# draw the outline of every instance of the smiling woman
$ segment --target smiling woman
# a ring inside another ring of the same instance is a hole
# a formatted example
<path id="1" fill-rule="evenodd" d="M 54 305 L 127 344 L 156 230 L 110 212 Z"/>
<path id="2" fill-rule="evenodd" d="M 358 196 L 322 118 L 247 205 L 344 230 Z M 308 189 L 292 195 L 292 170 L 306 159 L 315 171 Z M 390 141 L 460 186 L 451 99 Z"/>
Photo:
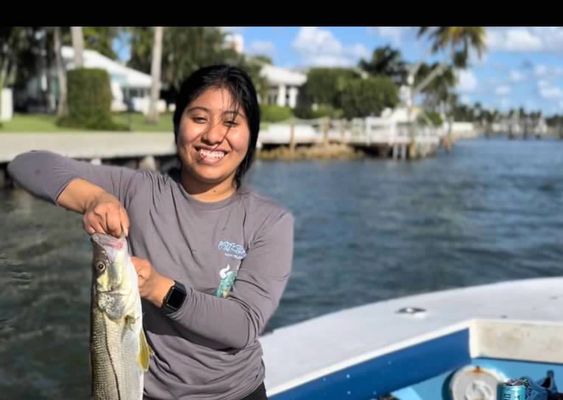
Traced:
<path id="1" fill-rule="evenodd" d="M 290 275 L 293 253 L 293 217 L 287 209 L 245 187 L 241 181 L 252 163 L 258 135 L 260 116 L 255 88 L 247 74 L 239 68 L 218 64 L 195 71 L 183 84 L 177 100 L 173 122 L 181 173 L 178 177 L 105 165 L 97 166 L 44 151 L 26 153 L 18 156 L 8 167 L 15 180 L 34 195 L 83 214 L 84 227 L 87 232 L 127 236 L 138 277 L 139 292 L 143 300 L 143 322 L 149 344 L 154 351 L 145 379 L 144 398 L 149 399 L 263 399 L 267 398 L 263 382 L 265 374 L 259 337 L 277 307 Z"/>
<path id="2" fill-rule="evenodd" d="M 236 188 L 233 184 L 236 170 L 243 160 L 248 151 L 249 143 L 249 129 L 245 113 L 237 110 L 237 105 L 228 90 L 223 88 L 210 88 L 195 99 L 181 116 L 179 131 L 177 137 L 178 153 L 182 161 L 185 186 L 192 194 L 196 194 L 202 201 L 211 200 L 220 200 L 231 195 Z"/>

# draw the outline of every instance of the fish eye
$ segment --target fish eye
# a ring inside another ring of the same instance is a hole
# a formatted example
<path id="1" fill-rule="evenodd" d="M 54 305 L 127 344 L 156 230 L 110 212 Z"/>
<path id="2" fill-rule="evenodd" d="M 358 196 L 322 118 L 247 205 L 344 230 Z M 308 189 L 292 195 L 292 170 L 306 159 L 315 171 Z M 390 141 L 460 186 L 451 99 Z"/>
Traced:
<path id="1" fill-rule="evenodd" d="M 96 263 L 95 267 L 98 272 L 103 272 L 105 270 L 106 266 L 103 262 L 102 263 L 101 261 Z"/>

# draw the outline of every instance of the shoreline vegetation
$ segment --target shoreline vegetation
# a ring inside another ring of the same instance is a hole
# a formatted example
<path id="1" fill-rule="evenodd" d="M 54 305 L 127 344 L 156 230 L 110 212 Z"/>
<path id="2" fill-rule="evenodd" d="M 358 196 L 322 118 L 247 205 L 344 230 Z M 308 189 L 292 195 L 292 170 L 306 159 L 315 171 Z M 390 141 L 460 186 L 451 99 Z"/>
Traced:
<path id="1" fill-rule="evenodd" d="M 288 146 L 281 146 L 268 149 L 259 149 L 256 154 L 257 159 L 262 160 L 277 160 L 288 161 L 311 160 L 347 160 L 364 158 L 366 154 L 361 151 L 356 150 L 352 147 L 345 144 L 315 144 L 311 146 L 298 146 L 293 149 Z"/>

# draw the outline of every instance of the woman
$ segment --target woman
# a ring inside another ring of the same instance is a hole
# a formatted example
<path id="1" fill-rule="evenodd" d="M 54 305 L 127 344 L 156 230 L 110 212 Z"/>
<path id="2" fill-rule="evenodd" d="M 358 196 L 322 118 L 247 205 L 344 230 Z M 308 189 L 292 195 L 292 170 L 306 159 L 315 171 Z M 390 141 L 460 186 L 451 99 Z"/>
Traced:
<path id="1" fill-rule="evenodd" d="M 127 234 L 139 278 L 139 289 L 143 299 L 144 327 L 154 353 L 145 380 L 145 399 L 266 399 L 263 382 L 265 374 L 258 337 L 276 309 L 290 274 L 293 249 L 293 218 L 290 212 L 242 185 L 242 179 L 252 163 L 259 129 L 260 113 L 255 89 L 248 75 L 239 68 L 223 65 L 204 67 L 192 74 L 181 86 L 174 115 L 174 131 L 181 170 L 178 177 L 111 166 L 96 166 L 47 152 L 31 152 L 20 155 L 7 167 L 14 180 L 33 194 L 63 207 L 83 214 L 84 229 L 90 234 L 97 232 L 118 236 Z"/>

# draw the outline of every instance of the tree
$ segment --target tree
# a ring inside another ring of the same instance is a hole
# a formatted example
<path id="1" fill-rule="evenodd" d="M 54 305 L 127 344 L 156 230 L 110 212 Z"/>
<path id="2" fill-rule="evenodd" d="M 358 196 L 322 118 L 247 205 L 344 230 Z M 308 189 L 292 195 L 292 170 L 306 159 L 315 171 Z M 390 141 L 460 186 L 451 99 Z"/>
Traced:
<path id="1" fill-rule="evenodd" d="M 307 80 L 302 89 L 300 95 L 300 102 L 304 104 L 305 98 L 309 105 L 315 104 L 319 106 L 326 105 L 336 108 L 340 108 L 340 98 L 341 94 L 344 89 L 346 82 L 352 79 L 359 79 L 359 75 L 355 70 L 340 68 L 311 68 L 307 74 Z"/>
<path id="2" fill-rule="evenodd" d="M 452 101 L 452 96 L 456 83 L 456 78 L 452 67 L 446 67 L 441 74 L 438 75 L 420 91 L 425 94 L 424 104 L 436 112 L 444 103 Z M 440 67 L 438 63 L 430 64 L 422 63 L 418 69 L 414 81 L 414 86 L 418 86 L 430 76 L 436 69 Z"/>
<path id="3" fill-rule="evenodd" d="M 84 47 L 84 38 L 82 30 L 82 27 L 71 27 L 72 46 L 74 51 L 74 62 L 75 68 L 84 68 L 84 59 L 83 55 Z"/>
<path id="4" fill-rule="evenodd" d="M 151 75 L 152 80 L 151 87 L 151 93 L 149 107 L 149 112 L 147 118 L 147 122 L 156 124 L 158 121 L 158 103 L 160 91 L 161 63 L 162 55 L 163 27 L 154 27 L 154 36 L 152 56 Z"/>
<path id="5" fill-rule="evenodd" d="M 380 76 L 378 77 L 372 77 L 365 79 L 354 79 L 346 81 L 341 94 L 340 102 L 346 118 L 366 117 L 372 115 L 379 115 L 386 107 L 393 108 L 398 104 L 399 99 L 397 86 L 388 77 Z"/>
<path id="6" fill-rule="evenodd" d="M 435 28 L 425 27 L 421 27 L 418 32 L 418 37 L 428 36 L 432 41 L 431 52 L 436 53 L 450 48 L 450 64 L 455 68 L 467 69 L 469 58 L 470 49 L 476 51 L 479 58 L 486 49 L 486 33 L 484 27 L 439 27 Z M 415 88 L 413 95 L 422 90 L 447 68 L 449 63 L 440 64 L 440 67 L 435 69 L 428 77 Z M 418 67 L 414 67 L 415 73 Z"/>
<path id="7" fill-rule="evenodd" d="M 213 27 L 168 27 L 163 40 L 161 78 L 163 85 L 167 88 L 173 87 L 179 89 L 181 82 L 190 74 L 201 67 L 208 65 L 228 62 L 239 66 L 244 56 L 225 45 L 225 34 L 221 29 Z M 152 31 L 148 28 L 132 28 L 131 33 L 131 59 L 128 65 L 143 72 L 149 73 L 152 47 Z"/>
<path id="8" fill-rule="evenodd" d="M 123 29 L 115 27 L 84 27 L 83 29 L 84 43 L 86 48 L 94 50 L 105 56 L 114 60 L 117 59 L 117 55 L 113 49 L 113 41 Z"/>
<path id="9" fill-rule="evenodd" d="M 436 53 L 450 48 L 450 59 L 454 67 L 463 69 L 468 66 L 469 56 L 470 49 L 476 51 L 480 59 L 486 48 L 486 35 L 485 28 L 481 27 L 438 27 L 434 28 L 426 27 L 420 27 L 418 33 L 418 37 L 427 36 L 432 41 L 431 52 Z"/>
<path id="10" fill-rule="evenodd" d="M 359 67 L 371 75 L 376 76 L 380 75 L 387 76 L 393 80 L 393 82 L 399 85 L 405 83 L 408 73 L 406 63 L 402 58 L 400 51 L 388 46 L 377 48 L 372 53 L 371 60 L 367 61 L 363 59 L 359 62 Z"/>
<path id="11" fill-rule="evenodd" d="M 431 41 L 431 53 L 437 53 L 449 49 L 449 63 L 440 64 L 439 67 L 434 69 L 413 91 L 412 95 L 415 96 L 417 92 L 421 91 L 451 65 L 455 71 L 456 68 L 463 69 L 468 68 L 470 51 L 475 51 L 480 59 L 486 48 L 486 32 L 484 27 L 437 27 L 433 28 L 427 27 L 420 27 L 418 33 L 418 37 L 428 37 Z M 451 133 L 452 124 L 450 120 L 448 131 L 449 136 Z"/>
<path id="12" fill-rule="evenodd" d="M 8 27 L 6 28 L 0 28 L 0 90 L 6 86 L 11 86 L 15 88 L 24 88 L 31 79 L 41 74 L 46 74 L 47 64 L 43 58 L 48 57 L 47 50 L 46 29 L 43 27 Z M 37 101 L 43 101 L 46 100 L 42 98 Z M 15 107 L 19 104 L 16 102 Z"/>
<path id="13" fill-rule="evenodd" d="M 65 117 L 68 113 L 68 103 L 66 71 L 62 57 L 62 48 L 61 27 L 54 27 L 53 30 L 54 36 L 53 44 L 55 56 L 55 62 L 57 74 L 59 91 L 59 96 L 57 110 L 57 116 L 60 118 Z"/>

